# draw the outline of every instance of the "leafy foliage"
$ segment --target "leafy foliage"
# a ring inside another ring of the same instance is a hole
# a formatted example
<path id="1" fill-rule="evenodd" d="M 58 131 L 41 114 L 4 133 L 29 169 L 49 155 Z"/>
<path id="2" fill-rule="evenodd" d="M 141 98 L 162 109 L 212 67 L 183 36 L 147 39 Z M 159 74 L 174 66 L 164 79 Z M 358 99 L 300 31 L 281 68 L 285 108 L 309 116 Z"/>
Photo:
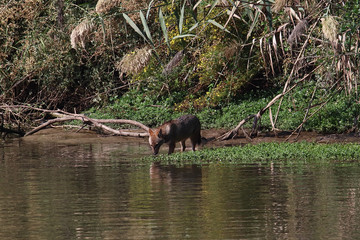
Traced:
<path id="1" fill-rule="evenodd" d="M 303 125 L 307 129 L 326 131 L 345 131 L 358 116 L 359 46 L 358 15 L 360 7 L 358 1 L 301 1 L 272 1 L 254 2 L 205 0 L 195 1 L 143 1 L 137 0 L 115 1 L 104 0 L 94 1 L 38 1 L 10 1 L 1 8 L 0 23 L 0 100 L 9 104 L 16 102 L 30 103 L 51 109 L 59 108 L 78 111 L 111 103 L 122 116 L 147 121 L 146 116 L 128 115 L 127 105 L 141 109 L 146 109 L 145 102 L 149 105 L 166 104 L 158 108 L 153 107 L 143 111 L 154 113 L 154 121 L 148 124 L 158 123 L 155 114 L 167 112 L 162 118 L 187 112 L 202 111 L 201 116 L 206 125 L 227 127 L 236 123 L 240 117 L 257 111 L 271 100 L 271 96 L 253 97 L 252 94 L 264 94 L 259 90 L 276 88 L 278 94 L 281 85 L 283 93 L 293 85 L 304 81 L 288 97 L 282 98 L 281 104 L 271 107 L 277 119 L 276 127 L 288 130 L 301 123 L 304 116 L 313 114 L 318 105 L 325 108 Z M 342 93 L 339 105 L 322 105 L 335 99 L 335 93 Z M 262 127 L 270 128 L 269 120 L 263 118 Z M 333 118 L 335 114 L 344 118 L 340 121 Z M 216 123 L 209 118 L 220 115 Z"/>
<path id="2" fill-rule="evenodd" d="M 164 122 L 178 117 L 184 114 L 196 114 L 199 118 L 203 128 L 230 128 L 236 125 L 242 119 L 258 111 L 271 100 L 273 94 L 279 93 L 279 89 L 270 89 L 273 91 L 259 92 L 252 92 L 237 101 L 222 105 L 222 108 L 205 108 L 200 111 L 193 109 L 189 109 L 186 111 L 174 111 L 173 106 L 175 99 L 169 98 L 161 99 L 144 94 L 140 94 L 136 91 L 130 91 L 118 99 L 114 100 L 113 104 L 90 109 L 88 112 L 92 118 L 109 118 L 132 119 L 143 123 L 152 127 L 159 126 Z M 331 98 L 327 104 L 316 114 L 304 124 L 303 129 L 307 131 L 315 131 L 323 133 L 343 133 L 360 126 L 356 120 L 360 113 L 360 109 L 354 95 L 350 98 L 343 93 Z M 309 86 L 303 86 L 302 91 L 295 92 L 283 100 L 282 105 L 283 110 L 279 115 L 279 123 L 277 127 L 282 130 L 292 130 L 297 128 L 302 122 L 312 96 Z M 309 110 L 310 114 L 318 110 L 321 105 L 326 99 L 326 95 L 317 94 L 319 98 L 313 99 Z M 264 131 L 271 130 L 271 124 L 269 115 L 265 115 L 262 119 L 260 128 Z M 246 124 L 244 128 L 252 128 L 252 122 Z M 272 107 L 274 113 L 278 106 Z M 182 95 L 178 97 L 182 100 Z"/>

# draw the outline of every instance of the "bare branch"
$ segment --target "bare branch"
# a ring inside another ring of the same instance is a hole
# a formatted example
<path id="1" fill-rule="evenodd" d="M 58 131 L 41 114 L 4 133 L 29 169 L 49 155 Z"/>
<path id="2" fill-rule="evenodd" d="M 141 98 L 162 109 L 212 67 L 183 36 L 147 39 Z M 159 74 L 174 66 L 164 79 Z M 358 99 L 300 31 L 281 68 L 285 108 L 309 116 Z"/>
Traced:
<path id="1" fill-rule="evenodd" d="M 37 112 L 50 114 L 55 119 L 51 119 L 33 129 L 25 134 L 25 136 L 29 136 L 55 123 L 78 120 L 83 122 L 84 125 L 90 125 L 102 130 L 106 134 L 121 136 L 146 137 L 148 134 L 149 127 L 139 122 L 133 120 L 125 119 L 94 119 L 87 116 L 83 114 L 75 114 L 67 112 L 60 110 L 51 110 L 43 109 L 25 105 L 2 105 L 0 108 L 1 109 L 14 112 L 20 112 L 20 114 L 23 114 L 25 109 L 33 110 Z M 128 124 L 136 126 L 144 130 L 146 132 L 134 132 L 114 129 L 104 124 L 110 124 Z"/>
<path id="2" fill-rule="evenodd" d="M 252 119 L 253 117 L 254 121 L 252 129 L 252 134 L 250 135 L 255 135 L 257 134 L 258 122 L 261 118 L 265 111 L 269 109 L 271 106 L 285 95 L 291 91 L 301 82 L 309 75 L 304 76 L 299 82 L 296 83 L 286 91 L 281 93 L 276 96 L 263 108 L 256 114 L 249 115 L 249 116 L 239 122 L 239 124 L 233 129 L 228 132 L 217 138 L 219 140 L 228 140 L 236 137 L 238 134 L 239 129 L 247 122 L 251 119 Z"/>
<path id="3" fill-rule="evenodd" d="M 30 131 L 25 134 L 25 136 L 31 135 L 50 125 L 57 122 L 62 122 L 66 121 L 77 120 L 77 118 L 63 117 L 65 118 L 60 118 L 52 119 L 44 123 Z"/>

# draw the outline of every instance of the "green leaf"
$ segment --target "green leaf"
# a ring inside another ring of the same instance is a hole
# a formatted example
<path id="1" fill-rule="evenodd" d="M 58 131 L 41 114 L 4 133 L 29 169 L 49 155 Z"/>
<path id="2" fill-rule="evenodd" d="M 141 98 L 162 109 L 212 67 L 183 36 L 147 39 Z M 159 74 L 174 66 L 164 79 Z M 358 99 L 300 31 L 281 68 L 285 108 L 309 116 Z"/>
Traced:
<path id="1" fill-rule="evenodd" d="M 125 19 L 128 23 L 137 33 L 143 37 L 146 42 L 147 40 L 147 39 L 143 34 L 139 28 L 137 26 L 131 19 L 129 16 L 124 13 L 123 14 L 123 15 Z"/>
<path id="2" fill-rule="evenodd" d="M 152 5 L 155 0 L 151 0 L 151 2 L 150 2 L 147 10 L 146 19 L 148 19 L 150 14 L 150 12 Z"/>
<path id="3" fill-rule="evenodd" d="M 170 45 L 169 43 L 167 30 L 163 14 L 161 10 L 161 7 L 159 10 L 159 21 L 161 26 L 161 30 L 162 29 L 165 40 L 165 41 L 170 49 Z"/>
<path id="4" fill-rule="evenodd" d="M 199 23 L 198 22 L 194 24 L 189 30 L 189 32 L 190 32 L 196 28 L 198 27 Z"/>
<path id="5" fill-rule="evenodd" d="M 182 33 L 183 24 L 184 16 L 184 10 L 186 1 L 185 0 L 180 13 L 179 26 L 179 32 L 181 36 Z"/>
<path id="6" fill-rule="evenodd" d="M 141 10 L 140 11 L 140 16 L 144 29 L 145 32 L 147 36 L 151 43 L 152 45 L 153 43 L 153 42 L 150 31 L 148 27 L 148 25 L 144 15 L 143 14 Z"/>
<path id="7" fill-rule="evenodd" d="M 251 27 L 250 25 L 249 31 L 247 35 L 246 40 L 248 40 L 251 35 L 252 32 L 258 21 L 259 15 L 260 15 L 260 11 L 256 11 L 256 13 L 253 21 L 252 22 Z"/>
<path id="8" fill-rule="evenodd" d="M 181 35 L 178 35 L 172 38 L 175 39 L 189 37 L 194 37 L 197 35 L 191 34 L 185 34 Z"/>
<path id="9" fill-rule="evenodd" d="M 218 1 L 219 0 L 214 0 L 214 1 L 210 9 L 207 14 L 208 17 L 209 15 L 215 7 L 217 5 Z"/>
<path id="10" fill-rule="evenodd" d="M 208 19 L 208 22 L 227 32 L 230 33 L 226 28 L 214 20 L 210 19 L 209 21 Z"/>

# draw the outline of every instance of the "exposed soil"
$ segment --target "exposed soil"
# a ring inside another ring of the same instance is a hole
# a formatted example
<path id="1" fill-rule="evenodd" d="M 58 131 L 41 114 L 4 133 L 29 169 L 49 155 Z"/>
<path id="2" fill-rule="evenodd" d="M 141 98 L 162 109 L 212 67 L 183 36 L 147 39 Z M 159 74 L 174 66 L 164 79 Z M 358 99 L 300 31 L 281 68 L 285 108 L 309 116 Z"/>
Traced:
<path id="1" fill-rule="evenodd" d="M 252 138 L 248 138 L 242 133 L 238 134 L 240 135 L 234 139 L 223 141 L 214 141 L 210 143 L 216 146 L 226 146 L 246 144 L 250 143 L 255 144 L 265 142 L 289 142 L 304 141 L 320 143 L 349 143 L 351 142 L 356 143 L 360 143 L 360 133 L 338 134 L 321 134 L 314 132 L 301 132 L 301 135 L 294 134 L 289 138 L 292 132 L 278 132 L 275 136 L 274 132 L 266 132 L 264 133 L 259 133 L 257 137 Z M 212 129 L 210 130 L 203 130 L 202 133 L 206 138 L 217 137 L 228 131 L 224 130 Z"/>
<path id="2" fill-rule="evenodd" d="M 283 142 L 287 141 L 291 142 L 300 141 L 304 141 L 322 143 L 360 143 L 360 133 L 338 134 L 320 134 L 313 132 L 302 132 L 298 137 L 295 133 L 291 138 L 287 140 L 291 132 L 279 132 L 276 137 L 273 132 L 261 133 L 256 137 L 251 139 L 245 137 L 242 133 L 234 139 L 223 141 L 219 141 L 213 138 L 219 137 L 228 130 L 222 129 L 211 129 L 207 130 L 202 130 L 202 134 L 206 139 L 213 139 L 206 144 L 207 147 L 233 146 L 251 143 L 251 144 L 255 144 L 263 142 Z M 147 138 L 113 136 L 107 136 L 95 133 L 94 131 L 82 130 L 78 132 L 75 130 L 67 130 L 55 128 L 49 128 L 40 131 L 32 135 L 23 138 L 22 140 L 40 142 L 46 141 L 55 142 L 78 143 L 80 142 L 85 143 L 98 142 L 109 143 L 134 142 L 148 144 Z"/>

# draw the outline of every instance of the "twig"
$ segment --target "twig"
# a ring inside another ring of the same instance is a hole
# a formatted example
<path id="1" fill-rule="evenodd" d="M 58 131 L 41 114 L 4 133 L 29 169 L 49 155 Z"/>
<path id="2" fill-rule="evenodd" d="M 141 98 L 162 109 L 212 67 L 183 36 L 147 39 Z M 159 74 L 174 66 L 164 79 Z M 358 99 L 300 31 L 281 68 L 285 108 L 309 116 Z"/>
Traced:
<path id="1" fill-rule="evenodd" d="M 247 139 L 251 142 L 252 142 L 252 141 L 251 137 L 247 134 L 243 127 L 241 127 L 241 131 L 242 130 L 244 135 L 246 138 Z"/>
<path id="2" fill-rule="evenodd" d="M 296 66 L 302 55 L 305 50 L 305 46 L 306 46 L 310 38 L 311 34 L 314 30 L 316 26 L 320 20 L 320 18 L 318 18 L 316 22 L 311 26 L 310 32 L 307 37 L 299 53 L 295 62 L 294 63 L 291 71 L 289 77 L 288 77 L 284 87 L 283 92 L 285 92 L 286 91 L 295 72 Z M 279 104 L 275 117 L 274 121 L 274 125 L 276 125 L 277 120 L 280 110 L 282 102 L 282 98 L 281 97 Z"/>
<path id="3" fill-rule="evenodd" d="M 287 141 L 288 141 L 292 135 L 300 129 L 308 120 L 323 108 L 332 98 L 335 94 L 331 96 L 330 96 L 325 102 L 321 104 L 319 108 L 310 115 L 310 116 L 303 120 L 303 121 L 288 137 L 284 140 Z"/>
<path id="4" fill-rule="evenodd" d="M 252 133 L 256 134 L 257 130 L 257 123 L 260 119 L 266 110 L 270 108 L 275 102 L 291 91 L 300 83 L 306 79 L 306 78 L 309 74 L 305 75 L 300 81 L 296 83 L 290 88 L 286 91 L 281 93 L 276 96 L 263 108 L 256 114 L 254 114 L 250 115 L 241 121 L 239 123 L 235 128 L 231 130 L 217 138 L 217 139 L 222 140 L 227 140 L 236 137 L 238 134 L 239 129 L 247 122 L 254 117 L 254 121 Z"/>

